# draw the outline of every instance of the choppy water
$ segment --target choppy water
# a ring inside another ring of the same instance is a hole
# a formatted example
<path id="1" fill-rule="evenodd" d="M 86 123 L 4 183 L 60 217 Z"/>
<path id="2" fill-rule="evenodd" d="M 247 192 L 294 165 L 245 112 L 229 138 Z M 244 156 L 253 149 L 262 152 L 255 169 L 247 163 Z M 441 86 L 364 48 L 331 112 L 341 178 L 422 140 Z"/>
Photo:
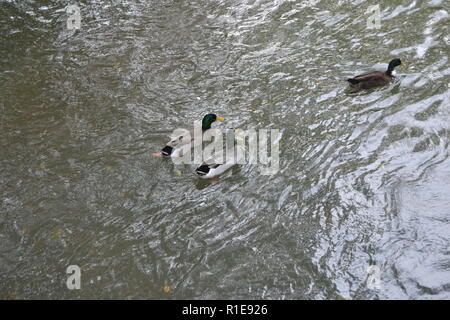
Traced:
<path id="1" fill-rule="evenodd" d="M 148 1 L 79 1 L 82 19 L 81 30 L 67 30 L 66 1 L 0 1 L 1 38 L 0 163 L 0 299 L 66 298 L 241 299 L 450 299 L 449 235 L 450 187 L 449 1 L 388 1 L 381 4 L 381 29 L 367 29 L 367 8 L 379 2 L 358 0 L 352 1 L 223 0 L 195 1 L 156 0 Z M 210 111 L 227 118 L 219 127 L 279 128 L 282 132 L 279 174 L 263 177 L 256 165 L 244 165 L 228 172 L 215 183 L 200 183 L 189 167 L 178 173 L 171 162 L 149 156 L 160 149 L 174 128 L 187 127 Z M 400 57 L 409 66 L 397 68 L 398 80 L 383 89 L 364 94 L 347 94 L 345 78 L 375 68 L 384 68 L 393 57 Z M 81 290 L 66 289 L 66 269 L 70 264 L 81 267 Z M 380 287 L 366 286 L 375 265 L 380 270 Z"/>

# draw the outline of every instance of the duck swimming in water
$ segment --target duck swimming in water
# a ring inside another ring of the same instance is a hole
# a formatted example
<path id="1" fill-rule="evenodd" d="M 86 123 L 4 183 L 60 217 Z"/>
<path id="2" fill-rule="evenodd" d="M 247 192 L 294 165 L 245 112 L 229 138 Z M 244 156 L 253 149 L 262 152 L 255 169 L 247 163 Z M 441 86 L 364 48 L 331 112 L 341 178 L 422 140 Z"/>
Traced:
<path id="1" fill-rule="evenodd" d="M 182 130 L 178 131 L 176 136 L 171 137 L 171 140 L 162 148 L 161 152 L 155 153 L 152 155 L 157 156 L 161 156 L 161 155 L 166 157 L 177 156 L 178 153 L 182 148 L 185 145 L 192 142 L 194 139 L 194 130 Z M 202 133 L 204 134 L 207 130 L 211 129 L 212 123 L 216 121 L 223 121 L 224 119 L 214 114 L 208 114 L 203 117 L 202 122 Z"/>
<path id="2" fill-rule="evenodd" d="M 393 73 L 394 69 L 398 66 L 404 66 L 400 59 L 397 58 L 390 61 L 387 71 L 372 71 L 356 76 L 357 77 L 347 79 L 351 87 L 358 90 L 371 89 L 377 87 L 383 86 L 389 83 L 394 77 Z"/>

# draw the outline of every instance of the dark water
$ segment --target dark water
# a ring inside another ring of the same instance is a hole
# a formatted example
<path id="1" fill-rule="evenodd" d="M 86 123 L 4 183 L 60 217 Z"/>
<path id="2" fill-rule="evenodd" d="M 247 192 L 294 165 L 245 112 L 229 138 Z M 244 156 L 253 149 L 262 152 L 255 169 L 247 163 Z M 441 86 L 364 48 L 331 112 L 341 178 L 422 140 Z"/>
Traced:
<path id="1" fill-rule="evenodd" d="M 66 298 L 193 299 L 450 299 L 449 237 L 450 186 L 449 1 L 385 1 L 381 5 L 381 29 L 367 29 L 368 7 L 379 2 L 358 0 L 352 1 L 213 0 L 209 1 L 79 1 L 82 20 L 80 30 L 67 30 L 66 1 L 0 1 L 1 38 L 0 109 L 1 170 L 0 227 L 0 299 Z M 230 171 L 212 183 L 201 184 L 188 166 L 179 170 L 171 162 L 150 156 L 166 142 L 172 129 L 189 126 L 210 111 L 227 119 L 218 127 L 280 128 L 280 171 L 274 176 L 262 176 L 256 165 L 245 165 Z M 365 94 L 348 94 L 344 78 L 375 68 L 385 68 L 388 61 L 398 56 L 409 66 L 397 68 L 398 80 L 384 88 Z M 77 264 L 81 270 L 81 290 L 66 289 L 66 267 Z M 373 266 L 379 269 L 380 285 L 374 288 L 367 285 Z"/>

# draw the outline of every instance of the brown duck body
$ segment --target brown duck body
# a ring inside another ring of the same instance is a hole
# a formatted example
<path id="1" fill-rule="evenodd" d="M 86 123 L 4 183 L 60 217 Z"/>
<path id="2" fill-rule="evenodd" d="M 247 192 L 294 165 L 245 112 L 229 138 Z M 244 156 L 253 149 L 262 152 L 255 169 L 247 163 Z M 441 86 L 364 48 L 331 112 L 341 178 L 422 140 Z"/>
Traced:
<path id="1" fill-rule="evenodd" d="M 373 88 L 383 86 L 389 83 L 395 77 L 391 74 L 389 74 L 385 71 L 372 71 L 357 76 L 353 78 L 346 80 L 350 83 L 350 87 L 360 90 Z"/>
<path id="2" fill-rule="evenodd" d="M 352 78 L 346 80 L 350 83 L 350 87 L 354 88 L 358 90 L 369 89 L 386 85 L 394 78 L 393 74 L 392 74 L 396 66 L 404 65 L 399 58 L 391 60 L 386 71 L 373 71 L 362 74 Z"/>

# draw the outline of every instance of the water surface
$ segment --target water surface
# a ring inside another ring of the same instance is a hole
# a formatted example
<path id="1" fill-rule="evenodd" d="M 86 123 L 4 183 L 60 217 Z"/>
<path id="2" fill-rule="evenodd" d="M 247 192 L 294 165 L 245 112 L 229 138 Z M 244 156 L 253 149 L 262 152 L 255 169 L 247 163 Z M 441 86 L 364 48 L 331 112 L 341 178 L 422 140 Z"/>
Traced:
<path id="1" fill-rule="evenodd" d="M 379 3 L 370 0 L 340 1 L 223 0 L 79 1 L 82 19 L 81 30 L 67 30 L 67 1 L 0 1 L 1 38 L 0 109 L 0 298 L 5 299 L 350 299 L 449 299 L 450 122 L 449 3 L 445 1 L 393 1 L 381 3 L 381 29 L 367 29 L 368 7 Z M 188 127 L 211 111 L 227 119 L 220 127 L 281 129 L 280 171 L 274 176 L 262 176 L 257 165 L 244 165 L 229 171 L 213 183 L 200 183 L 190 167 L 176 168 L 172 163 L 150 155 L 160 149 L 174 128 Z M 409 65 L 397 69 L 398 79 L 389 86 L 364 94 L 348 94 L 345 78 L 375 68 L 383 69 L 396 56 Z M 70 264 L 81 267 L 81 290 L 66 289 L 66 269 Z M 367 285 L 373 265 L 380 269 L 380 286 L 374 289 Z"/>

